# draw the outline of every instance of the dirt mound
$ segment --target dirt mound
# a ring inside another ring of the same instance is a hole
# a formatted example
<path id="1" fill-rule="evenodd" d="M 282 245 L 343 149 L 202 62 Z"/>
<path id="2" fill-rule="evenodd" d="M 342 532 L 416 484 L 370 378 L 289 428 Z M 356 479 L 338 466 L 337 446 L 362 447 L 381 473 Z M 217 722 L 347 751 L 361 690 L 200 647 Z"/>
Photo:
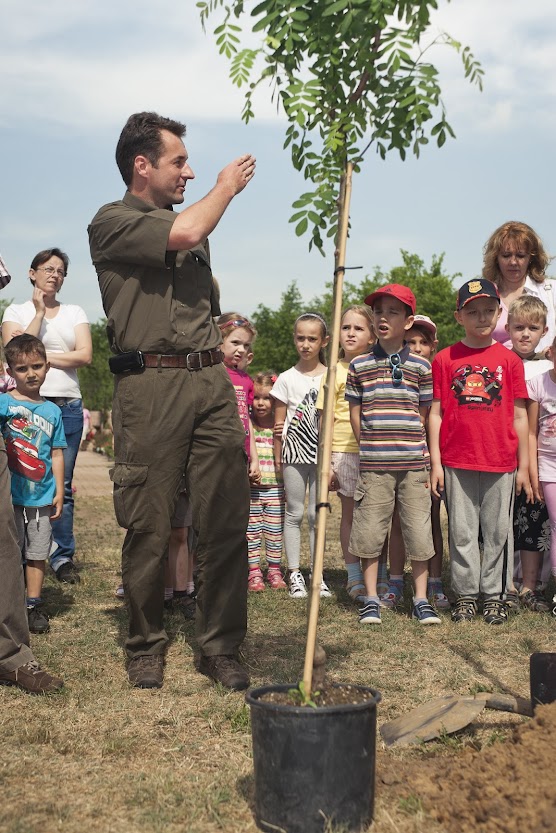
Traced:
<path id="1" fill-rule="evenodd" d="M 525 725 L 516 729 L 509 740 L 480 750 L 467 749 L 455 758 L 424 762 L 405 773 L 406 783 L 421 799 L 424 810 L 444 828 L 464 833 L 556 833 L 556 789 L 553 766 L 556 749 L 556 703 L 537 708 L 535 718 Z"/>

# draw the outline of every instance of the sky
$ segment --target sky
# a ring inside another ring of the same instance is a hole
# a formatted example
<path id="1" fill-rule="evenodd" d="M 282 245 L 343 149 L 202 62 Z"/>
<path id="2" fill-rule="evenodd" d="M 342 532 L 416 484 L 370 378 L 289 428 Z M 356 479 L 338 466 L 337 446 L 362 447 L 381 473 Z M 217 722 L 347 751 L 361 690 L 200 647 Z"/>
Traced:
<path id="1" fill-rule="evenodd" d="M 286 123 L 264 89 L 256 102 L 256 118 L 247 127 L 241 123 L 242 94 L 229 81 L 227 61 L 218 54 L 212 35 L 203 33 L 194 0 L 117 0 L 53 0 L 49 2 L 1 0 L 2 64 L 0 75 L 0 250 L 13 278 L 1 297 L 21 303 L 31 297 L 28 268 L 36 251 L 57 245 L 70 255 L 70 269 L 59 300 L 82 305 L 93 323 L 103 315 L 100 293 L 88 252 L 87 225 L 102 204 L 121 198 L 125 190 L 114 161 L 114 150 L 122 126 L 133 111 L 154 110 L 187 123 L 186 145 L 196 178 L 186 186 L 186 205 L 201 198 L 214 185 L 218 172 L 230 161 L 248 151 L 257 157 L 257 174 L 246 190 L 234 200 L 211 238 L 212 265 L 222 287 L 222 307 L 250 315 L 260 302 L 276 309 L 286 288 L 295 279 L 306 303 L 323 292 L 334 271 L 332 245 L 325 256 L 308 250 L 308 237 L 297 238 L 289 222 L 292 202 L 307 188 L 282 147 Z M 553 0 L 461 0 L 450 3 L 440 0 L 430 37 L 443 30 L 470 47 L 485 71 L 483 93 L 464 81 L 460 59 L 452 49 L 438 47 L 429 57 L 438 66 L 448 118 L 458 137 L 439 150 L 431 142 L 418 160 L 367 154 L 361 174 L 354 175 L 346 265 L 364 267 L 346 277 L 353 283 L 379 266 L 385 271 L 401 263 L 400 248 L 417 254 L 428 264 L 434 254 L 445 253 L 444 268 L 457 285 L 481 272 L 483 246 L 492 231 L 509 218 L 532 224 L 550 253 L 556 253 L 554 136 L 556 124 L 556 6 Z"/>

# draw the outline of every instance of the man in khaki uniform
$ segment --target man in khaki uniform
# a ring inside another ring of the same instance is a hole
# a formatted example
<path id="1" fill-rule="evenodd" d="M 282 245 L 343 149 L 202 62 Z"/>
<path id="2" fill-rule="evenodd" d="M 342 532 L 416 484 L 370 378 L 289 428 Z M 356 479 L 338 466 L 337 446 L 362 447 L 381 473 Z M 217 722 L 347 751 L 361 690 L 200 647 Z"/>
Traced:
<path id="1" fill-rule="evenodd" d="M 127 645 L 129 682 L 140 688 L 159 688 L 163 681 L 164 654 L 168 639 L 163 626 L 164 571 L 163 564 L 174 508 L 184 470 L 197 534 L 198 587 L 196 621 L 201 658 L 199 670 L 229 688 L 244 689 L 250 680 L 236 655 L 246 633 L 247 563 L 246 531 L 249 509 L 249 491 L 243 433 L 232 388 L 218 349 L 222 339 L 212 317 L 219 312 L 209 262 L 207 239 L 232 200 L 254 176 L 255 161 L 249 154 L 241 157 L 222 170 L 213 189 L 204 198 L 177 214 L 170 207 L 183 202 L 187 181 L 194 178 L 182 139 L 186 126 L 153 113 L 138 113 L 129 117 L 118 142 L 115 159 L 128 189 L 123 200 L 101 207 L 89 227 L 90 251 L 98 276 L 116 373 L 113 412 L 115 463 L 112 473 L 116 519 L 127 531 L 122 552 L 122 574 L 130 621 Z"/>

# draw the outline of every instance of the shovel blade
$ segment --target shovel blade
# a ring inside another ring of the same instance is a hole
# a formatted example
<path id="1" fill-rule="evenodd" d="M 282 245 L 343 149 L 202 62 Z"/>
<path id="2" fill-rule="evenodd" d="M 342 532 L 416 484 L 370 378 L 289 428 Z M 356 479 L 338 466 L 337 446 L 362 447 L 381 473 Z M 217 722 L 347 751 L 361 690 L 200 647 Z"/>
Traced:
<path id="1" fill-rule="evenodd" d="M 485 707 L 486 703 L 484 699 L 478 699 L 474 697 L 463 697 L 451 695 L 433 699 L 408 713 L 385 724 L 379 729 L 386 746 L 404 746 L 427 741 L 439 737 L 443 734 L 450 734 L 463 728 L 472 722 Z"/>

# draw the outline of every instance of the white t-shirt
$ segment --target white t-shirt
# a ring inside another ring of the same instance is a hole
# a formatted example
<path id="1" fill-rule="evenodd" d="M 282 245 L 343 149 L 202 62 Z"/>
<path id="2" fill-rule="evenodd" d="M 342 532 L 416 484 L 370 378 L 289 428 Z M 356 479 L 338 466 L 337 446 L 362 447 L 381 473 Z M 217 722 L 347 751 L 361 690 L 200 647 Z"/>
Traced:
<path id="1" fill-rule="evenodd" d="M 316 463 L 318 447 L 318 430 L 317 413 L 315 405 L 320 386 L 324 373 L 312 377 L 304 375 L 293 367 L 279 375 L 271 391 L 271 396 L 287 406 L 287 411 L 282 438 L 282 461 L 286 463 Z"/>
<path id="2" fill-rule="evenodd" d="M 533 378 L 527 382 L 529 398 L 539 403 L 538 459 L 539 479 L 545 482 L 556 482 L 556 385 L 550 377 L 550 372 L 546 372 Z"/>
<path id="3" fill-rule="evenodd" d="M 44 318 L 40 330 L 39 337 L 48 352 L 63 353 L 75 350 L 75 327 L 80 324 L 89 324 L 87 316 L 80 306 L 69 304 L 61 304 L 55 317 L 51 319 Z M 40 390 L 42 396 L 49 397 L 81 398 L 77 372 L 76 368 L 70 369 L 59 369 L 51 367 Z M 26 329 L 37 313 L 31 300 L 22 304 L 12 304 L 4 312 L 3 321 L 17 324 L 22 330 Z"/>

